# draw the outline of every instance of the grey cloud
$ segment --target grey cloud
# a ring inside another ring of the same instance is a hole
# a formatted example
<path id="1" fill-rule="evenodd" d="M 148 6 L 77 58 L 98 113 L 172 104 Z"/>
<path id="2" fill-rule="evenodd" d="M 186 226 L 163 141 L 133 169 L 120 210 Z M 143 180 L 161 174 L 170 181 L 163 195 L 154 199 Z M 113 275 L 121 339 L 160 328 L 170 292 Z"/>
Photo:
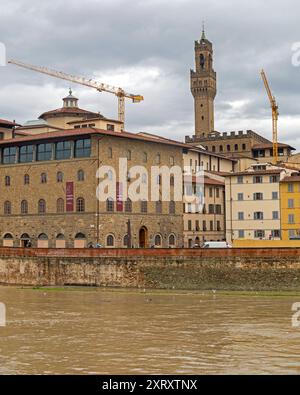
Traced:
<path id="1" fill-rule="evenodd" d="M 300 40 L 298 16 L 300 5 L 296 0 L 281 1 L 277 0 L 243 2 L 236 0 L 221 1 L 185 0 L 138 0 L 129 2 L 124 0 L 72 0 L 46 2 L 18 0 L 12 2 L 1 0 L 0 31 L 0 40 L 6 44 L 9 57 L 21 59 L 28 62 L 90 77 L 97 71 L 113 76 L 117 68 L 142 67 L 158 67 L 162 72 L 162 79 L 143 91 L 145 102 L 139 106 L 127 105 L 127 130 L 137 131 L 144 130 L 161 133 L 170 137 L 182 139 L 193 132 L 193 102 L 189 89 L 189 69 L 194 67 L 194 40 L 200 37 L 202 20 L 205 19 L 207 36 L 214 44 L 215 68 L 218 74 L 218 94 L 216 100 L 216 127 L 222 131 L 224 126 L 228 130 L 240 129 L 240 125 L 248 125 L 248 130 L 262 127 L 261 132 L 270 138 L 270 127 L 268 121 L 270 114 L 269 104 L 259 73 L 261 68 L 265 68 L 273 91 L 280 105 L 280 113 L 283 120 L 290 118 L 288 129 L 280 122 L 284 134 L 279 140 L 300 144 L 297 134 L 299 115 L 300 68 L 293 67 L 291 63 L 291 45 Z M 67 90 L 69 83 L 9 66 L 0 68 L 0 117 L 23 121 L 37 117 L 43 111 L 60 106 L 62 94 Z M 90 107 L 109 116 L 116 115 L 116 101 L 108 95 L 100 95 L 78 86 L 74 87 L 83 107 Z M 245 106 L 233 111 L 230 102 L 246 101 Z"/>

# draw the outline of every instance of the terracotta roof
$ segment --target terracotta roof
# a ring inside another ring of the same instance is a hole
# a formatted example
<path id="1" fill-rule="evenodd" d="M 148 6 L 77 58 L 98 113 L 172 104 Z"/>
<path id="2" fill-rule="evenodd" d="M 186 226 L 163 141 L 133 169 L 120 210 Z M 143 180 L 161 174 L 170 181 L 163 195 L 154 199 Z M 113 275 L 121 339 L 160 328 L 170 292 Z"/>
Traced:
<path id="1" fill-rule="evenodd" d="M 273 148 L 273 144 L 272 143 L 266 144 L 262 143 L 264 144 L 256 144 L 252 146 L 252 150 L 255 149 L 260 149 Z M 278 143 L 278 147 L 281 148 L 287 147 L 293 149 L 291 150 L 295 150 L 296 149 L 291 146 L 287 144 L 282 143 Z"/>
<path id="2" fill-rule="evenodd" d="M 22 126 L 14 122 L 3 119 L 0 119 L 0 124 L 10 126 Z"/>
<path id="3" fill-rule="evenodd" d="M 300 182 L 300 175 L 297 175 L 293 176 L 287 176 L 280 181 L 282 182 Z"/>
<path id="4" fill-rule="evenodd" d="M 246 171 L 236 172 L 232 173 L 228 172 L 229 173 L 223 173 L 225 177 L 226 176 L 232 176 L 247 175 L 252 176 L 261 175 L 265 175 L 280 174 L 283 170 L 284 172 L 284 168 L 280 169 L 276 169 L 264 170 Z"/>
<path id="5" fill-rule="evenodd" d="M 41 133 L 33 135 L 28 135 L 24 137 L 2 140 L 0 141 L 0 145 L 8 144 L 10 145 L 18 143 L 22 143 L 25 141 L 31 142 L 30 141 L 49 139 L 54 139 L 62 137 L 69 137 L 89 135 L 103 135 L 116 137 L 121 138 L 126 138 L 143 141 L 147 141 L 161 144 L 172 145 L 177 146 L 182 148 L 186 148 L 186 144 L 175 141 L 162 138 L 162 139 L 146 137 L 144 136 L 128 132 L 117 132 L 105 130 L 94 128 L 81 128 L 79 129 L 69 129 L 61 131 L 54 131 L 45 133 Z"/>
<path id="6" fill-rule="evenodd" d="M 97 113 L 86 110 L 76 107 L 63 107 L 61 108 L 45 112 L 39 116 L 39 118 L 43 118 L 49 116 L 59 114 L 59 115 L 64 114 L 90 114 L 96 117 L 100 115 Z"/>
<path id="7" fill-rule="evenodd" d="M 225 180 L 223 181 L 218 180 L 210 178 L 211 177 L 204 176 L 204 184 L 211 185 L 217 185 L 224 186 L 225 184 Z M 194 184 L 197 180 L 197 178 L 194 174 L 192 177 L 192 181 Z M 184 178 L 188 180 L 190 179 L 190 176 L 186 175 Z M 199 177 L 198 180 L 203 180 L 203 177 Z"/>

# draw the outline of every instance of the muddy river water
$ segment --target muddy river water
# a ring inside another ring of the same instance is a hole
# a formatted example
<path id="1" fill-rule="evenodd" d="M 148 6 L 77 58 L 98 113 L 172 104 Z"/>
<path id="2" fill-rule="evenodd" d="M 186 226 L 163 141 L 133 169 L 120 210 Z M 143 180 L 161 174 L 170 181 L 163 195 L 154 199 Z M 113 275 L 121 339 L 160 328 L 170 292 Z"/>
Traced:
<path id="1" fill-rule="evenodd" d="M 300 329 L 292 326 L 292 304 L 300 301 L 300 295 L 288 296 L 225 294 L 209 292 L 188 292 L 164 291 L 146 292 L 135 290 L 83 289 L 46 289 L 42 290 L 0 287 L 0 302 L 6 306 L 6 326 L 0 327 L 0 374 L 189 374 L 244 374 L 249 373 L 300 374 Z"/>

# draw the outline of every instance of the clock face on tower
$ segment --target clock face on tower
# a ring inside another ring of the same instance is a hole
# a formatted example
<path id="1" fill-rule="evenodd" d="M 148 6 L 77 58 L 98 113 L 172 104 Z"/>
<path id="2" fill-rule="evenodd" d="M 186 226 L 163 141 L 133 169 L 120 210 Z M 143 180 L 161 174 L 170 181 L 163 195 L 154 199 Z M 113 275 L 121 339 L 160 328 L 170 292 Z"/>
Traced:
<path id="1" fill-rule="evenodd" d="M 201 69 L 204 69 L 205 62 L 205 58 L 203 54 L 200 54 L 200 65 Z"/>

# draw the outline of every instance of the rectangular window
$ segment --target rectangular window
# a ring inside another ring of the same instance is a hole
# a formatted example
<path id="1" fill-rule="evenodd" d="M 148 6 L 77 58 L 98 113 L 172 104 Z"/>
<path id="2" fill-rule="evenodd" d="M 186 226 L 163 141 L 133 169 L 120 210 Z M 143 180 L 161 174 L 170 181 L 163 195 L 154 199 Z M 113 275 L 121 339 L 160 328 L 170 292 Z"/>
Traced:
<path id="1" fill-rule="evenodd" d="M 76 140 L 75 143 L 75 157 L 90 157 L 91 151 L 91 139 L 87 138 L 87 139 Z"/>
<path id="2" fill-rule="evenodd" d="M 197 231 L 201 230 L 200 229 L 199 222 L 199 220 L 196 220 L 195 223 L 196 232 Z"/>
<path id="3" fill-rule="evenodd" d="M 253 183 L 263 183 L 263 177 L 261 176 L 254 176 L 253 179 Z"/>
<path id="4" fill-rule="evenodd" d="M 244 200 L 244 196 L 243 193 L 238 193 L 238 201 L 243 201 Z"/>
<path id="5" fill-rule="evenodd" d="M 294 183 L 288 183 L 288 192 L 293 192 L 294 191 L 293 184 Z"/>
<path id="6" fill-rule="evenodd" d="M 213 197 L 213 188 L 209 188 L 209 197 Z"/>
<path id="7" fill-rule="evenodd" d="M 294 229 L 290 229 L 289 232 L 289 239 L 291 239 L 295 238 L 296 234 L 296 231 Z"/>
<path id="8" fill-rule="evenodd" d="M 221 205 L 217 205 L 215 206 L 216 212 L 216 214 L 219 214 L 220 216 L 221 212 Z"/>
<path id="9" fill-rule="evenodd" d="M 277 175 L 273 175 L 271 176 L 270 177 L 270 183 L 276 183 L 280 181 L 280 177 Z"/>
<path id="10" fill-rule="evenodd" d="M 45 144 L 41 144 L 37 145 L 37 161 L 44 161 L 51 160 L 52 156 L 52 145 L 51 143 L 47 143 Z"/>
<path id="11" fill-rule="evenodd" d="M 243 219 L 244 221 L 244 212 L 238 212 L 238 220 L 242 221 Z"/>
<path id="12" fill-rule="evenodd" d="M 254 193 L 253 195 L 253 199 L 256 200 L 263 200 L 263 194 L 261 193 Z"/>
<path id="13" fill-rule="evenodd" d="M 2 159 L 4 164 L 6 164 L 15 163 L 16 157 L 16 147 L 7 147 L 3 149 L 3 159 Z"/>
<path id="14" fill-rule="evenodd" d="M 116 130 L 115 129 L 115 126 L 112 124 L 107 124 L 107 130 L 112 131 Z"/>
<path id="15" fill-rule="evenodd" d="M 26 146 L 21 146 L 19 150 L 19 161 L 20 163 L 31 162 L 33 161 L 33 145 L 24 145 Z"/>
<path id="16" fill-rule="evenodd" d="M 214 214 L 214 205 L 210 204 L 209 207 L 209 214 Z"/>
<path id="17" fill-rule="evenodd" d="M 71 156 L 71 142 L 69 141 L 64 141 L 56 143 L 55 158 L 58 159 L 69 159 Z"/>
<path id="18" fill-rule="evenodd" d="M 288 217 L 288 223 L 290 224 L 294 224 L 295 220 L 294 218 L 294 214 L 289 214 Z"/>
<path id="19" fill-rule="evenodd" d="M 220 194 L 219 188 L 216 188 L 216 198 L 219 198 Z"/>
<path id="20" fill-rule="evenodd" d="M 190 220 L 188 220 L 188 230 L 191 231 L 192 229 L 192 221 Z"/>
<path id="21" fill-rule="evenodd" d="M 272 219 L 274 220 L 278 220 L 279 218 L 279 212 L 277 211 L 273 211 L 272 214 Z"/>
<path id="22" fill-rule="evenodd" d="M 254 233 L 254 237 L 256 238 L 263 239 L 265 236 L 265 231 L 263 230 L 255 230 Z"/>
<path id="23" fill-rule="evenodd" d="M 278 192 L 272 192 L 272 199 L 274 200 L 278 200 Z"/>
<path id="24" fill-rule="evenodd" d="M 237 179 L 237 183 L 239 184 L 243 184 L 243 176 L 238 176 Z"/>
<path id="25" fill-rule="evenodd" d="M 245 237 L 245 233 L 244 230 L 239 230 L 238 233 L 238 238 L 243 239 Z"/>
<path id="26" fill-rule="evenodd" d="M 202 223 L 203 227 L 203 231 L 206 231 L 207 230 L 206 225 L 206 221 L 203 221 L 203 225 Z"/>
<path id="27" fill-rule="evenodd" d="M 220 221 L 217 221 L 217 231 L 221 231 L 221 226 Z"/>
<path id="28" fill-rule="evenodd" d="M 272 238 L 279 238 L 281 237 L 281 233 L 280 230 L 272 230 L 271 233 Z"/>
<path id="29" fill-rule="evenodd" d="M 210 221 L 210 231 L 213 231 L 214 229 L 213 221 Z"/>
<path id="30" fill-rule="evenodd" d="M 288 208 L 294 208 L 294 199 L 288 199 Z"/>
<path id="31" fill-rule="evenodd" d="M 254 212 L 254 220 L 263 220 L 264 214 L 263 216 L 263 212 Z"/>

